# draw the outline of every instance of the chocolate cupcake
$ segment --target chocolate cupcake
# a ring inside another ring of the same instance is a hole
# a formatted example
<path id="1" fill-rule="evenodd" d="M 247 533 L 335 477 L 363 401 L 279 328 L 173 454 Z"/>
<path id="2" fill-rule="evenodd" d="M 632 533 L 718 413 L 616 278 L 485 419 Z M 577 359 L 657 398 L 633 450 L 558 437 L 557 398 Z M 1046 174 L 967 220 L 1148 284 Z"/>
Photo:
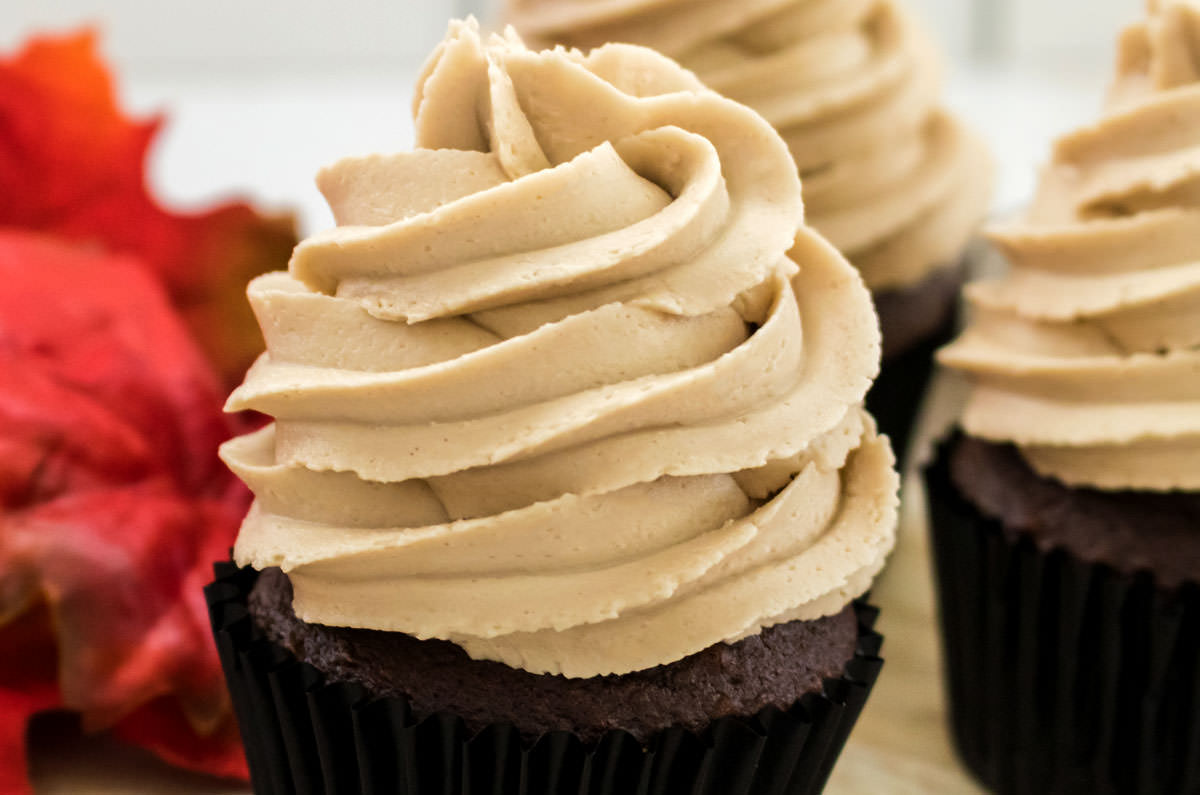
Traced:
<path id="1" fill-rule="evenodd" d="M 531 674 L 499 663 L 470 659 L 458 645 L 441 640 L 419 640 L 402 633 L 323 626 L 298 620 L 292 611 L 290 582 L 277 568 L 260 573 L 224 564 L 208 592 L 215 630 L 242 726 L 256 793 L 334 792 L 591 793 L 622 795 L 648 782 L 649 792 L 820 793 L 880 670 L 880 636 L 871 630 L 877 612 L 859 602 L 830 617 L 779 624 L 734 644 L 718 644 L 677 662 L 630 674 L 579 679 Z"/>
<path id="2" fill-rule="evenodd" d="M 1007 278 L 967 288 L 977 319 L 958 341 L 941 353 L 942 362 L 968 373 L 975 383 L 958 434 L 943 445 L 927 473 L 955 737 L 967 763 L 984 782 L 1001 793 L 1177 793 L 1200 791 L 1200 320 L 1200 205 L 1196 202 L 1200 157 L 1200 6 L 1164 1 L 1121 37 L 1117 79 L 1103 119 L 1060 140 L 1026 220 L 993 235 L 1013 266 Z"/>
<path id="3" fill-rule="evenodd" d="M 986 212 L 992 190 L 992 163 L 981 140 L 939 106 L 939 65 L 934 46 L 895 0 L 634 0 L 630 2 L 591 2 L 587 0 L 508 0 L 509 18 L 521 33 L 539 41 L 587 48 L 617 40 L 657 48 L 693 71 L 707 86 L 757 110 L 783 134 L 801 174 L 808 223 L 833 243 L 860 270 L 875 299 L 883 331 L 883 367 L 866 403 L 883 432 L 890 436 L 901 462 L 933 364 L 933 352 L 953 337 L 967 247 Z"/>
<path id="4" fill-rule="evenodd" d="M 415 96 L 416 150 L 340 161 L 318 177 L 339 226 L 299 244 L 286 273 L 261 277 L 248 290 L 269 348 L 228 402 L 273 416 L 271 426 L 225 445 L 221 455 L 257 496 L 235 546 L 236 567 L 223 567 L 209 593 L 214 624 L 257 785 L 261 791 L 630 792 L 642 781 L 663 792 L 818 792 L 880 665 L 868 608 L 851 605 L 869 586 L 894 541 L 898 483 L 890 450 L 861 406 L 879 357 L 878 329 L 863 281 L 836 251 L 802 223 L 800 187 L 782 139 L 755 113 L 704 88 L 686 70 L 648 50 L 621 44 L 591 52 L 529 52 L 514 35 L 482 40 L 474 23 L 455 23 L 423 72 Z"/>

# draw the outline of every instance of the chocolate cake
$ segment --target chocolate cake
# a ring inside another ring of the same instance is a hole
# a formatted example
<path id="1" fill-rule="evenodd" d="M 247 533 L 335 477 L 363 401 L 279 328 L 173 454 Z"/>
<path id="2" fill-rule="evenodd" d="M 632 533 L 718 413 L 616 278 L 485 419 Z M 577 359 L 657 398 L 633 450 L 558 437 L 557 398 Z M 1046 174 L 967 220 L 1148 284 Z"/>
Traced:
<path id="1" fill-rule="evenodd" d="M 1200 493 L 1120 491 L 1067 487 L 1057 480 L 1037 475 L 1012 444 L 991 442 L 960 434 L 948 451 L 951 478 L 961 494 L 985 515 L 1001 522 L 1010 535 L 1029 534 L 1041 549 L 1064 548 L 1085 562 L 1104 564 L 1126 574 L 1149 571 L 1158 585 L 1167 590 L 1196 579 L 1200 566 Z"/>
<path id="2" fill-rule="evenodd" d="M 462 716 L 469 730 L 476 731 L 492 723 L 511 723 L 528 739 L 552 731 L 569 730 L 586 742 L 598 739 L 607 729 L 622 728 L 644 742 L 654 732 L 676 725 L 696 731 L 726 715 L 751 715 L 770 705 L 785 709 L 808 693 L 820 693 L 825 678 L 837 678 L 854 655 L 858 632 L 853 606 L 820 620 L 787 622 L 732 644 L 717 644 L 680 661 L 622 675 L 577 679 L 528 673 L 496 662 L 471 660 L 456 644 L 436 639 L 421 640 L 399 633 L 308 624 L 294 617 L 291 582 L 278 568 L 262 572 L 249 598 L 250 613 L 268 638 L 325 673 L 332 680 L 360 683 L 372 696 L 407 696 L 417 717 L 447 711 Z"/>

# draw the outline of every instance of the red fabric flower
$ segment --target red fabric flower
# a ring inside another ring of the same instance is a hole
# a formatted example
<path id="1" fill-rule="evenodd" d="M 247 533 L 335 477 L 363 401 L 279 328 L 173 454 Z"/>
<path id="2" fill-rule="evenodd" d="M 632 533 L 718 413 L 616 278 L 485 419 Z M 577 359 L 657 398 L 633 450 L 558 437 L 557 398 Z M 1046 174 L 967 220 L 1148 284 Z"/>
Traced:
<path id="1" fill-rule="evenodd" d="M 116 104 L 111 78 L 97 55 L 93 34 L 83 33 L 68 37 L 36 39 L 10 60 L 0 62 L 0 225 L 38 230 L 138 257 L 162 279 L 172 298 L 227 386 L 235 384 L 261 348 L 261 338 L 242 292 L 250 277 L 285 264 L 296 239 L 291 217 L 263 218 L 246 204 L 228 204 L 197 215 L 181 215 L 165 211 L 146 191 L 145 157 L 159 126 L 159 119 L 138 123 L 125 118 Z"/>
<path id="2" fill-rule="evenodd" d="M 225 391 L 262 346 L 243 293 L 254 274 L 285 265 L 294 240 L 290 218 L 263 218 L 241 203 L 194 215 L 176 215 L 161 208 L 145 190 L 144 161 L 159 122 L 134 123 L 122 116 L 90 34 L 57 39 L 40 39 L 0 67 L 0 795 L 28 794 L 25 733 L 30 716 L 49 709 L 76 710 L 89 730 L 105 729 L 178 765 L 219 775 L 246 778 L 246 766 L 207 620 L 202 592 L 214 561 L 226 558 L 250 496 L 217 459 L 216 448 L 232 432 L 221 411 Z"/>

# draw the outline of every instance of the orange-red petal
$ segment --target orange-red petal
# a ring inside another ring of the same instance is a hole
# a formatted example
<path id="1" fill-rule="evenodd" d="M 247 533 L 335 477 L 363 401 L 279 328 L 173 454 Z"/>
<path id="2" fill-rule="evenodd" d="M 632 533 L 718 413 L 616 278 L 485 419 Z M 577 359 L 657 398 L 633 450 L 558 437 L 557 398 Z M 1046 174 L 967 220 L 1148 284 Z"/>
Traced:
<path id="1" fill-rule="evenodd" d="M 244 296 L 244 285 L 256 274 L 285 266 L 296 236 L 290 216 L 261 215 L 245 203 L 229 203 L 198 214 L 179 214 L 163 208 L 146 189 L 146 155 L 160 121 L 136 122 L 124 116 L 118 105 L 110 75 L 97 54 L 94 34 L 86 32 L 69 36 L 36 38 L 12 58 L 0 60 L 0 225 L 38 230 L 111 251 L 134 255 L 160 277 L 225 384 L 235 383 L 261 348 L 261 340 Z"/>

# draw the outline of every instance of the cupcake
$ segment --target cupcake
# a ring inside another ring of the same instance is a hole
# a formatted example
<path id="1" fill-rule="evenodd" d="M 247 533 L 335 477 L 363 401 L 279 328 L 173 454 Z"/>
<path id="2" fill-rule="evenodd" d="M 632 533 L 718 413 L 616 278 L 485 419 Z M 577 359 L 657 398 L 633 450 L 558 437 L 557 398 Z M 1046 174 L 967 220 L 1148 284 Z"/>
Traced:
<path id="1" fill-rule="evenodd" d="M 954 732 L 961 754 L 979 778 L 1000 793 L 1186 793 L 1200 790 L 1200 264 L 1200 5 L 1162 1 L 1121 37 L 1117 79 L 1101 121 L 1059 139 L 1026 219 L 993 235 L 1012 265 L 1007 278 L 967 288 L 975 319 L 963 336 L 940 354 L 942 362 L 969 375 L 974 384 L 958 432 L 942 446 L 927 474 Z"/>
<path id="2" fill-rule="evenodd" d="M 854 269 L 802 221 L 800 185 L 780 136 L 754 112 L 703 88 L 689 73 L 651 50 L 618 44 L 593 51 L 528 51 L 514 33 L 485 39 L 471 22 L 454 23 L 419 78 L 414 105 L 416 150 L 343 159 L 317 177 L 339 226 L 300 243 L 286 272 L 258 278 L 248 290 L 269 349 L 229 399 L 230 410 L 257 409 L 275 422 L 222 448 L 223 458 L 256 494 L 233 554 L 209 592 L 216 632 L 259 792 L 634 792 L 640 780 L 663 792 L 816 793 L 822 786 L 880 665 L 864 594 L 893 544 L 898 482 L 891 452 L 861 405 L 879 361 L 879 336 L 868 293 Z"/>
<path id="3" fill-rule="evenodd" d="M 935 49 L 906 12 L 894 0 L 632 0 L 509 0 L 510 20 L 531 40 L 587 47 L 623 40 L 656 48 L 688 67 L 709 87 L 755 109 L 776 127 L 788 144 L 802 178 L 808 223 L 838 248 L 861 273 L 874 298 L 882 325 L 883 367 L 865 404 L 891 439 L 901 461 L 932 366 L 933 351 L 953 337 L 966 249 L 990 203 L 991 161 L 980 139 L 939 106 L 939 66 Z"/>

